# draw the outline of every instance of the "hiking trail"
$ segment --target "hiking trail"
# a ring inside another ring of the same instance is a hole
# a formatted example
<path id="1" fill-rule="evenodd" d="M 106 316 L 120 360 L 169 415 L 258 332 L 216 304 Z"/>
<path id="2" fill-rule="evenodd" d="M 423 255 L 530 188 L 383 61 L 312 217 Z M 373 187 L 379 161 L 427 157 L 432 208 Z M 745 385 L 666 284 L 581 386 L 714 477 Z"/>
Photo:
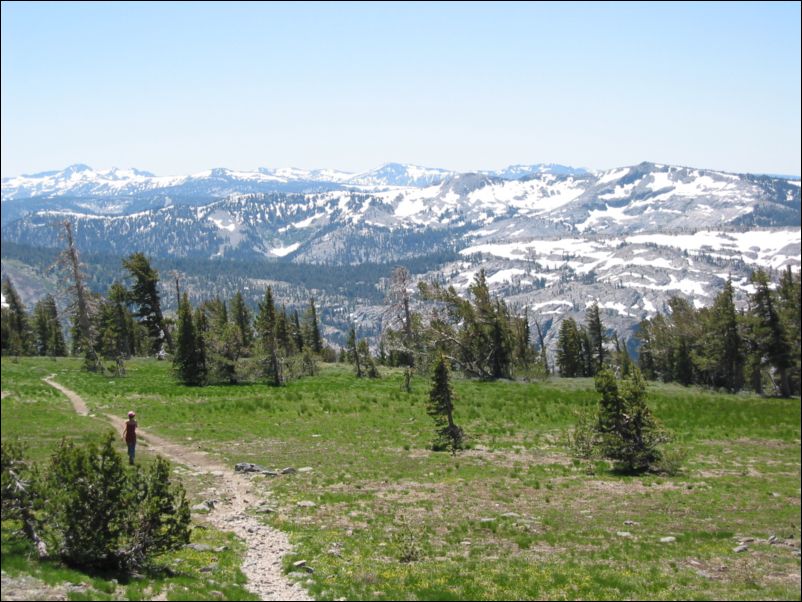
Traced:
<path id="1" fill-rule="evenodd" d="M 175 463 L 184 465 L 197 473 L 214 475 L 217 481 L 217 494 L 220 500 L 205 517 L 207 521 L 220 530 L 233 532 L 247 544 L 247 550 L 241 569 L 248 579 L 247 588 L 262 600 L 312 600 L 308 593 L 298 584 L 291 581 L 282 571 L 282 557 L 292 551 L 287 535 L 281 531 L 260 523 L 255 517 L 247 513 L 247 509 L 261 501 L 251 494 L 252 484 L 246 476 L 235 473 L 229 468 L 212 459 L 205 453 L 164 439 L 138 427 L 137 435 L 148 447 L 150 451 L 160 454 Z M 83 399 L 75 392 L 52 380 L 56 374 L 52 374 L 42 380 L 68 397 L 78 415 L 90 416 L 89 410 Z M 116 431 L 121 431 L 125 420 L 110 414 L 101 414 L 112 424 Z"/>

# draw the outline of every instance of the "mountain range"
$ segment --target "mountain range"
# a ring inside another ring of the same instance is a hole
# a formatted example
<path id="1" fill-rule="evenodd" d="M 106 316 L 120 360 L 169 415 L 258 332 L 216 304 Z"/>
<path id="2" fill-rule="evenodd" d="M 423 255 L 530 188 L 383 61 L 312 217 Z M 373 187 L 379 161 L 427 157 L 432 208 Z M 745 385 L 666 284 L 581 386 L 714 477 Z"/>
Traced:
<path id="1" fill-rule="evenodd" d="M 596 172 L 556 165 L 516 165 L 502 170 L 465 173 L 393 163 L 359 175 L 333 170 L 261 169 L 250 172 L 214 169 L 189 176 L 158 176 L 134 169 L 95 171 L 83 165 L 2 180 L 2 241 L 52 248 L 61 245 L 53 224 L 68 219 L 75 224 L 76 241 L 82 252 L 123 256 L 140 249 L 152 257 L 215 261 L 236 260 L 343 266 L 401 263 L 441 253 L 446 260 L 418 275 L 466 287 L 475 271 L 484 267 L 494 291 L 536 316 L 552 341 L 560 320 L 570 315 L 582 320 L 587 304 L 598 301 L 610 328 L 629 338 L 639 320 L 666 308 L 669 296 L 679 293 L 700 305 L 709 304 L 725 279 L 731 276 L 742 296 L 749 291 L 748 273 L 757 266 L 779 269 L 800 265 L 800 180 L 794 179 L 648 163 Z M 368 332 L 377 329 L 381 310 L 374 302 L 340 300 Z M 257 278 L 243 284 L 256 295 L 266 285 Z"/>

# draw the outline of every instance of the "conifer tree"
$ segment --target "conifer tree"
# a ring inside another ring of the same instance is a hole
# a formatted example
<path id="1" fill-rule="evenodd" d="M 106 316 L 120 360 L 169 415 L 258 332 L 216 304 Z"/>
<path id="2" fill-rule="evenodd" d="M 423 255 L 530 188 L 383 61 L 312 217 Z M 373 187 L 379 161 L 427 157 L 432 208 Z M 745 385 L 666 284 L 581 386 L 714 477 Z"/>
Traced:
<path id="1" fill-rule="evenodd" d="M 717 296 L 707 315 L 707 322 L 704 326 L 705 334 L 700 343 L 702 350 L 698 362 L 708 377 L 709 384 L 715 387 L 722 387 L 734 393 L 741 389 L 743 382 L 744 359 L 742 349 L 742 344 L 734 301 L 733 283 L 728 279 L 723 289 Z"/>
<path id="2" fill-rule="evenodd" d="M 305 346 L 309 348 L 314 353 L 318 354 L 322 352 L 323 346 L 322 338 L 320 332 L 314 298 L 310 298 L 308 308 L 305 317 L 305 321 L 303 335 Z"/>
<path id="3" fill-rule="evenodd" d="M 586 327 L 583 325 L 579 327 L 578 333 L 581 352 L 581 359 L 580 374 L 583 376 L 593 376 L 597 373 L 596 366 L 596 362 L 594 358 L 594 348 L 588 331 Z"/>
<path id="4" fill-rule="evenodd" d="M 220 299 L 216 298 L 203 304 L 203 308 L 207 315 L 208 327 L 205 336 L 207 367 L 207 380 L 214 382 L 237 383 L 237 363 L 242 351 L 238 329 L 228 318 L 226 303 Z"/>
<path id="5" fill-rule="evenodd" d="M 513 326 L 509 311 L 503 301 L 491 297 L 484 270 L 480 270 L 469 287 L 470 299 L 462 298 L 453 287 L 444 288 L 436 284 L 420 283 L 419 288 L 424 298 L 444 304 L 444 312 L 433 314 L 424 337 L 430 340 L 429 346 L 441 352 L 467 374 L 485 379 L 505 378 L 511 375 L 514 346 Z"/>
<path id="6" fill-rule="evenodd" d="M 667 435 L 653 416 L 645 403 L 646 385 L 638 369 L 634 369 L 629 376 L 618 383 L 612 373 L 606 369 L 602 369 L 595 378 L 596 389 L 601 395 L 596 431 L 598 435 L 601 454 L 617 463 L 619 467 L 628 472 L 636 472 L 646 470 L 662 457 L 658 446 L 668 440 Z"/>
<path id="7" fill-rule="evenodd" d="M 158 288 L 159 276 L 157 271 L 152 268 L 148 259 L 142 252 L 135 252 L 123 261 L 123 266 L 134 280 L 130 293 L 130 300 L 138 306 L 137 315 L 140 321 L 147 329 L 150 340 L 150 354 L 158 354 L 166 344 L 166 351 L 172 350 L 172 339 L 163 316 Z"/>
<path id="8" fill-rule="evenodd" d="M 293 355 L 296 351 L 294 347 L 292 339 L 290 335 L 290 325 L 285 306 L 283 304 L 281 309 L 276 312 L 276 325 L 275 329 L 276 343 L 280 351 L 287 357 Z"/>
<path id="9" fill-rule="evenodd" d="M 651 333 L 651 321 L 647 319 L 640 322 L 636 336 L 640 342 L 640 348 L 638 358 L 638 362 L 641 372 L 645 379 L 652 380 L 656 378 L 655 361 L 654 362 L 653 348 L 654 344 Z"/>
<path id="10" fill-rule="evenodd" d="M 366 339 L 361 339 L 357 346 L 357 352 L 361 359 L 361 365 L 364 366 L 365 374 L 370 378 L 379 378 L 379 373 L 374 360 L 372 356 Z"/>
<path id="11" fill-rule="evenodd" d="M 600 316 L 600 311 L 597 303 L 595 303 L 586 310 L 586 325 L 592 358 L 591 371 L 588 375 L 591 376 L 604 367 L 605 357 L 604 340 L 605 340 L 603 327 Z"/>
<path id="12" fill-rule="evenodd" d="M 237 291 L 230 303 L 231 310 L 230 310 L 232 322 L 236 326 L 239 336 L 240 344 L 243 350 L 247 353 L 252 345 L 253 337 L 251 327 L 251 314 L 245 303 L 241 292 Z"/>
<path id="13" fill-rule="evenodd" d="M 427 413 L 434 419 L 436 427 L 436 437 L 433 443 L 433 450 L 438 451 L 450 449 L 453 455 L 463 447 L 464 434 L 461 428 L 455 424 L 453 417 L 454 407 L 454 395 L 449 382 L 449 370 L 447 361 L 441 354 L 436 362 L 431 389 L 427 406 Z"/>
<path id="14" fill-rule="evenodd" d="M 294 347 L 297 352 L 301 352 L 304 348 L 304 343 L 303 330 L 300 323 L 299 315 L 297 310 L 293 310 L 290 335 L 293 341 Z"/>
<path id="15" fill-rule="evenodd" d="M 773 368 L 779 373 L 779 392 L 781 396 L 786 397 L 790 396 L 789 370 L 791 366 L 790 347 L 786 338 L 782 323 L 775 307 L 776 303 L 774 294 L 769 287 L 769 279 L 765 272 L 758 270 L 752 276 L 752 282 L 756 289 L 750 300 L 752 305 L 751 312 L 754 317 L 753 336 L 757 353 Z"/>
<path id="16" fill-rule="evenodd" d="M 106 299 L 101 301 L 99 311 L 96 322 L 97 340 L 95 347 L 104 357 L 115 359 L 129 357 L 134 353 L 133 317 L 127 307 L 127 293 L 121 284 L 115 281 L 109 289 Z"/>
<path id="17" fill-rule="evenodd" d="M 181 382 L 186 385 L 199 385 L 204 383 L 201 378 L 202 372 L 199 364 L 197 340 L 195 327 L 192 316 L 192 312 L 187 293 L 184 292 L 179 306 L 175 347 L 175 352 L 173 358 L 173 364 L 176 375 Z"/>
<path id="18" fill-rule="evenodd" d="M 58 312 L 54 298 L 48 294 L 37 303 L 34 309 L 34 326 L 35 350 L 38 355 L 48 355 L 54 357 L 65 356 L 67 353 L 66 346 L 58 317 Z"/>
<path id="19" fill-rule="evenodd" d="M 696 380 L 697 374 L 696 366 L 693 361 L 693 356 L 697 354 L 696 350 L 700 342 L 700 335 L 698 322 L 694 308 L 685 298 L 674 297 L 669 300 L 668 304 L 671 311 L 666 342 L 664 344 L 668 346 L 668 356 L 673 374 L 671 379 L 685 386 L 692 384 Z"/>
<path id="20" fill-rule="evenodd" d="M 348 337 L 346 345 L 349 361 L 351 361 L 354 365 L 357 378 L 362 378 L 364 374 L 362 368 L 362 359 L 359 352 L 355 328 L 356 327 L 352 324 L 349 330 Z"/>
<path id="21" fill-rule="evenodd" d="M 581 342 L 576 322 L 571 318 L 567 318 L 562 321 L 560 328 L 557 352 L 557 365 L 561 376 L 569 378 L 583 375 L 583 359 Z"/>
<path id="22" fill-rule="evenodd" d="M 3 306 L 0 309 L 0 349 L 4 355 L 10 352 L 12 332 L 11 327 L 11 313 L 7 307 Z"/>
<path id="23" fill-rule="evenodd" d="M 619 364 L 622 377 L 627 377 L 632 373 L 633 365 L 629 352 L 626 340 L 625 338 L 621 343 L 619 351 Z M 618 343 L 617 338 L 615 343 Z"/>
<path id="24" fill-rule="evenodd" d="M 267 287 L 264 300 L 260 304 L 255 324 L 259 344 L 260 362 L 263 368 L 263 373 L 269 384 L 279 387 L 283 382 L 283 378 L 276 337 L 276 312 L 271 287 Z"/>
<path id="25" fill-rule="evenodd" d="M 802 312 L 800 306 L 802 302 L 802 271 L 793 272 L 790 265 L 782 274 L 777 291 L 778 297 L 778 313 L 789 345 L 791 362 L 788 372 L 789 387 L 791 394 L 799 395 L 802 384 Z"/>
<path id="26" fill-rule="evenodd" d="M 195 341 L 195 362 L 198 384 L 206 384 L 208 375 L 207 354 L 207 341 L 209 333 L 209 328 L 207 319 L 204 310 L 200 307 L 195 310 L 193 318 L 193 322 Z"/>
<path id="27" fill-rule="evenodd" d="M 3 352 L 12 355 L 29 355 L 33 353 L 33 334 L 25 307 L 10 278 L 7 274 L 2 283 L 2 292 L 8 306 L 3 314 L 7 321 L 8 333 L 4 339 L 2 345 Z"/>

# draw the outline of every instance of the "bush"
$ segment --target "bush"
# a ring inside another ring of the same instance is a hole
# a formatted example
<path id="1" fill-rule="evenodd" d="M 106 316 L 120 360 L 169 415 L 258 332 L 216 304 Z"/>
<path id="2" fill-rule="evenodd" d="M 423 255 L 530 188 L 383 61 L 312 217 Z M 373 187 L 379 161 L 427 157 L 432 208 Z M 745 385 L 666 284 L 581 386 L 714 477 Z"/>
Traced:
<path id="1" fill-rule="evenodd" d="M 34 544 L 41 559 L 47 555 L 47 547 L 44 541 L 39 537 L 40 526 L 36 510 L 42 499 L 39 493 L 39 479 L 36 470 L 24 458 L 24 449 L 18 442 L 1 442 L 0 447 L 1 482 L 2 496 L 2 510 L 0 514 L 1 521 L 12 520 L 20 520 L 23 532 Z"/>
<path id="2" fill-rule="evenodd" d="M 655 467 L 662 455 L 657 446 L 669 440 L 668 435 L 653 416 L 645 403 L 646 385 L 640 373 L 636 368 L 630 375 L 619 383 L 609 370 L 601 370 L 595 378 L 596 390 L 602 395 L 596 429 L 598 437 L 598 448 L 602 456 L 612 460 L 617 464 L 617 468 L 630 472 L 638 472 Z"/>
<path id="3" fill-rule="evenodd" d="M 447 360 L 441 355 L 438 359 L 435 369 L 426 412 L 434 419 L 436 426 L 436 437 L 432 445 L 433 451 L 444 451 L 448 449 L 454 454 L 459 450 L 464 448 L 464 433 L 461 428 L 454 423 L 453 417 L 454 405 L 453 407 L 454 395 L 449 382 L 449 369 Z"/>
<path id="4" fill-rule="evenodd" d="M 573 429 L 568 435 L 568 446 L 574 457 L 584 459 L 592 459 L 596 453 L 596 449 L 598 436 L 596 429 L 598 418 L 597 414 L 586 409 L 578 414 L 577 421 Z"/>
<path id="5" fill-rule="evenodd" d="M 99 445 L 93 443 L 80 447 L 65 442 L 53 457 L 46 476 L 46 502 L 44 524 L 46 536 L 66 563 L 83 568 L 120 571 L 127 573 L 146 567 L 156 555 L 181 547 L 189 541 L 190 514 L 183 487 L 170 482 L 170 464 L 160 457 L 146 470 L 127 470 L 121 455 L 114 450 L 114 436 L 110 433 Z"/>
<path id="6" fill-rule="evenodd" d="M 687 450 L 675 447 L 667 447 L 661 451 L 660 459 L 654 464 L 653 469 L 658 472 L 671 476 L 675 476 L 680 473 L 683 465 L 687 457 Z"/>

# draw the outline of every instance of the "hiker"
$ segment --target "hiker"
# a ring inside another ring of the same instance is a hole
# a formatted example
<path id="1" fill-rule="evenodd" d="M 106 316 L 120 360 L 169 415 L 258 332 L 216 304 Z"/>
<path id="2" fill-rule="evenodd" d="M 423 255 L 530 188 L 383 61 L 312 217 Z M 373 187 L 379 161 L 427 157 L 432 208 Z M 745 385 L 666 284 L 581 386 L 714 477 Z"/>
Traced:
<path id="1" fill-rule="evenodd" d="M 136 441 L 136 433 L 137 423 L 135 419 L 135 412 L 129 410 L 128 415 L 128 420 L 125 424 L 125 427 L 122 433 L 122 436 L 126 443 L 128 448 L 129 464 L 132 465 L 134 464 Z"/>

